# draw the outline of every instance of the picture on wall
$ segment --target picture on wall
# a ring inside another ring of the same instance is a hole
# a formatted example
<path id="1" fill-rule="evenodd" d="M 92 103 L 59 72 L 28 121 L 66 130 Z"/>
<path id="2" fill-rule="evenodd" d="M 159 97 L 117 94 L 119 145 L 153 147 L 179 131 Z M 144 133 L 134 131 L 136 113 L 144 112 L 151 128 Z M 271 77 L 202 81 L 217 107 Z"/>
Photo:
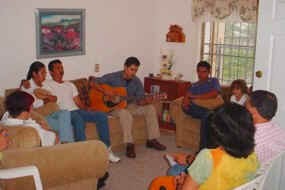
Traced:
<path id="1" fill-rule="evenodd" d="M 36 14 L 36 42 L 37 58 L 44 58 L 55 57 L 68 56 L 81 55 L 85 54 L 85 9 L 37 9 Z"/>

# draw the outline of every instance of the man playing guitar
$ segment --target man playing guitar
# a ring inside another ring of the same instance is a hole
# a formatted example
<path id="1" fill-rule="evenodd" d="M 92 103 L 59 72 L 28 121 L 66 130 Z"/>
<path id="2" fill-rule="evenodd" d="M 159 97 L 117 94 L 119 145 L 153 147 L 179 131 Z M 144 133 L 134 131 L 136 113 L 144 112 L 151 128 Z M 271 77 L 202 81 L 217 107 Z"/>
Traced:
<path id="1" fill-rule="evenodd" d="M 101 92 L 105 95 L 109 97 L 117 96 L 122 94 L 117 94 L 116 92 L 102 88 L 101 84 L 106 84 L 113 87 L 122 87 L 126 89 L 126 100 L 127 104 L 125 108 L 115 109 L 109 113 L 114 116 L 119 116 L 120 121 L 123 131 L 123 138 L 126 145 L 126 156 L 130 158 L 136 158 L 135 147 L 132 135 L 132 129 L 133 115 L 142 115 L 145 117 L 147 130 L 148 139 L 146 143 L 146 147 L 151 148 L 158 150 L 164 150 L 167 148 L 156 140 L 160 135 L 159 127 L 157 118 L 157 114 L 154 107 L 151 103 L 153 102 L 153 97 L 149 96 L 145 96 L 144 89 L 142 83 L 136 74 L 140 65 L 139 60 L 135 57 L 130 57 L 125 60 L 124 66 L 124 70 L 107 74 L 99 78 L 93 79 L 93 84 L 97 90 Z"/>

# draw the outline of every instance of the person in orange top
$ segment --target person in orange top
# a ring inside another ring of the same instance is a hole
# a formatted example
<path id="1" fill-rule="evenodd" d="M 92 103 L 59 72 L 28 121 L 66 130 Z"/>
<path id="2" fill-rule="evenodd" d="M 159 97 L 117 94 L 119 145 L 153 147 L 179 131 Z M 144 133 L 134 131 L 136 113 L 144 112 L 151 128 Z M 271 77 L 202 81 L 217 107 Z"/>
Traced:
<path id="1" fill-rule="evenodd" d="M 256 154 L 254 152 L 254 137 L 255 129 L 253 124 L 253 120 L 250 113 L 242 106 L 233 103 L 229 103 L 219 108 L 212 114 L 208 118 L 210 132 L 213 134 L 213 139 L 217 147 L 213 149 L 206 148 L 200 151 L 191 165 L 186 170 L 186 171 L 179 176 L 168 176 L 167 180 L 171 180 L 174 182 L 176 190 L 197 190 L 195 189 L 205 190 L 209 189 L 214 190 L 230 190 L 253 179 L 258 168 L 259 164 Z M 150 186 L 149 190 L 157 190 L 151 185 L 154 184 L 157 186 L 157 181 L 161 181 L 160 176 L 159 178 L 154 179 Z M 163 182 L 160 186 L 164 186 Z"/>

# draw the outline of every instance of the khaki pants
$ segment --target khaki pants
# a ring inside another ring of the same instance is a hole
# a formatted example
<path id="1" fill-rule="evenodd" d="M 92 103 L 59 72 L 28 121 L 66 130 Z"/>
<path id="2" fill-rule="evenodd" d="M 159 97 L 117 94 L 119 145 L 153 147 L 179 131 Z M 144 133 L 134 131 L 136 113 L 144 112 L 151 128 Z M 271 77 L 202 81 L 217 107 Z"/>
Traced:
<path id="1" fill-rule="evenodd" d="M 159 127 L 157 118 L 157 114 L 155 109 L 153 105 L 149 104 L 150 105 L 139 106 L 135 104 L 129 104 L 126 109 L 115 110 L 110 113 L 110 114 L 114 116 L 118 116 L 123 130 L 123 135 L 124 143 L 133 143 L 132 129 L 133 117 L 133 116 L 138 115 L 143 115 L 145 119 L 146 123 L 148 139 L 155 139 L 159 137 L 160 135 Z"/>

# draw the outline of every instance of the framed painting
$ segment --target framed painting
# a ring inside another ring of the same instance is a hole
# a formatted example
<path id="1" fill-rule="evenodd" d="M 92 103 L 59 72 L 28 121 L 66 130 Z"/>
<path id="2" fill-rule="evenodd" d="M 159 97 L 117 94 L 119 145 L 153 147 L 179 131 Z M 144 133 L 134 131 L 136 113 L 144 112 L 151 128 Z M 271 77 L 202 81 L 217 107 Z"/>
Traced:
<path id="1" fill-rule="evenodd" d="M 37 58 L 46 58 L 55 57 L 70 56 L 81 55 L 85 54 L 85 9 L 37 9 L 36 14 L 36 44 Z"/>

